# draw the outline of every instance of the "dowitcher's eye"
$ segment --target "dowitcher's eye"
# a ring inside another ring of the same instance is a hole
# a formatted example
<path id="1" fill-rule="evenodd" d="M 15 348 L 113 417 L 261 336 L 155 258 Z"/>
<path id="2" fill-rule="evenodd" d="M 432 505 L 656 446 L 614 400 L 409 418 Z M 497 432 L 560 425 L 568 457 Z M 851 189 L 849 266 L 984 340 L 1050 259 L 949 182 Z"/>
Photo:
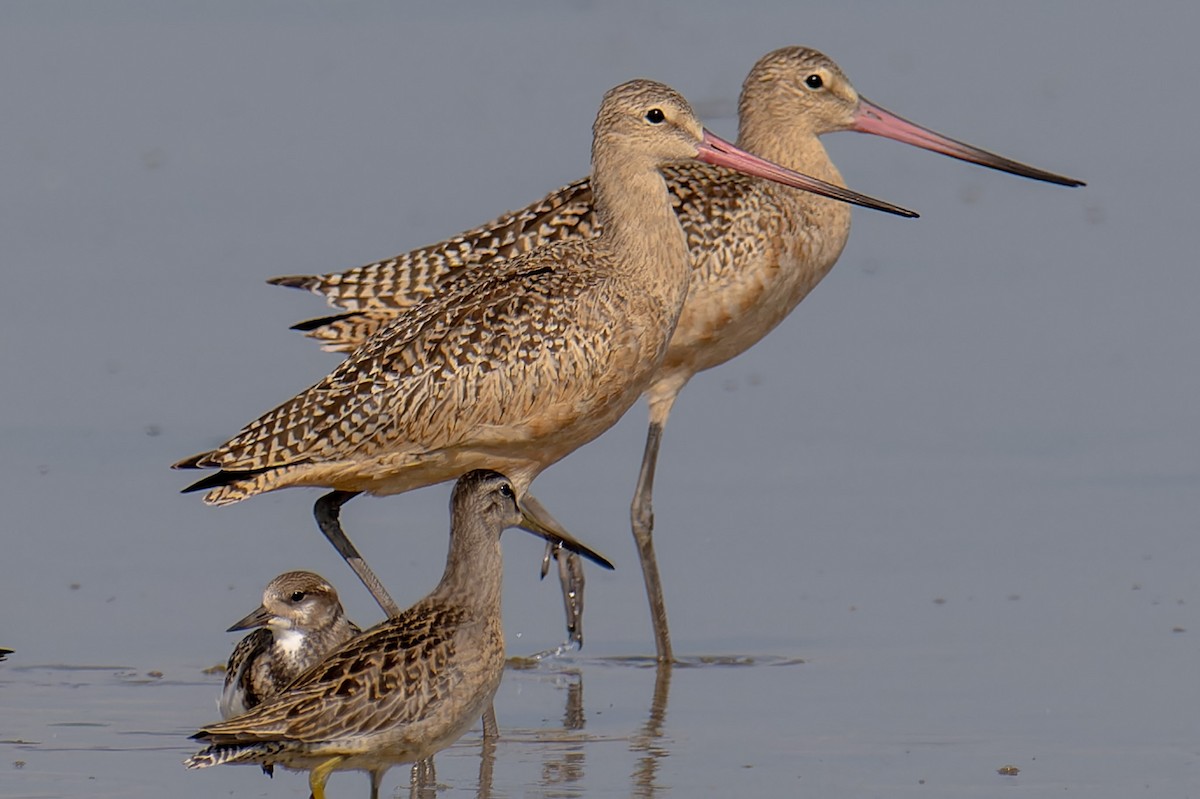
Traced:
<path id="1" fill-rule="evenodd" d="M 652 124 L 661 124 L 665 119 L 665 115 L 661 109 L 657 108 L 653 108 L 648 111 L 645 116 L 645 119 Z"/>
<path id="2" fill-rule="evenodd" d="M 809 74 L 805 80 L 805 84 L 811 89 L 820 89 L 823 85 L 823 78 L 818 74 Z"/>
<path id="3" fill-rule="evenodd" d="M 306 596 L 306 592 L 302 591 L 294 591 L 290 598 L 292 603 L 298 603 L 302 601 Z"/>
<path id="4" fill-rule="evenodd" d="M 501 484 L 498 489 L 501 496 L 510 499 L 515 499 L 515 494 L 511 485 L 507 482 Z"/>

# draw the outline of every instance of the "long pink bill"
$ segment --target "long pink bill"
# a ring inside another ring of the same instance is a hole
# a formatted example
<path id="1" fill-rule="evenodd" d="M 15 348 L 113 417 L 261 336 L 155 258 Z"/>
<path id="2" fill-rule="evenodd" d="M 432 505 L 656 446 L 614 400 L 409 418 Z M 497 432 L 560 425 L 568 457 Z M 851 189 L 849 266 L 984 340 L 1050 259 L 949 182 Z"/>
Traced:
<path id="1" fill-rule="evenodd" d="M 706 129 L 696 157 L 704 162 L 727 168 L 841 201 L 913 219 L 918 216 L 916 212 L 860 194 L 851 190 L 795 172 L 755 156 L 716 136 Z"/>
<path id="2" fill-rule="evenodd" d="M 878 135 L 990 168 L 1041 181 L 1072 187 L 1086 185 L 1083 181 L 1049 172 L 1024 164 L 947 137 L 911 122 L 890 112 L 860 96 L 853 130 Z"/>

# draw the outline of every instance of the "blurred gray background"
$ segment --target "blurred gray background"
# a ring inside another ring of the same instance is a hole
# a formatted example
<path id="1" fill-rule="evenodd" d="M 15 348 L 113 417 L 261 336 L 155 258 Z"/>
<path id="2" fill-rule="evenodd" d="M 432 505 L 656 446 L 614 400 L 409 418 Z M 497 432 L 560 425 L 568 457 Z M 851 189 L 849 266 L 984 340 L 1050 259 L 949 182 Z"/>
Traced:
<path id="1" fill-rule="evenodd" d="M 221 631 L 256 604 L 276 573 L 316 569 L 340 587 L 351 614 L 364 624 L 379 612 L 315 529 L 309 511 L 318 491 L 279 491 L 221 510 L 178 492 L 192 476 L 167 469 L 323 376 L 339 361 L 288 328 L 327 309 L 316 297 L 263 284 L 269 275 L 324 272 L 377 260 L 457 233 L 587 173 L 590 126 L 603 91 L 633 76 L 655 77 L 681 90 L 718 134 L 733 137 L 740 81 L 759 55 L 787 43 L 823 49 L 881 106 L 954 137 L 1089 182 L 1075 191 L 993 173 L 895 143 L 851 133 L 825 139 L 852 188 L 920 210 L 916 222 L 859 210 L 840 265 L 778 331 L 737 361 L 697 377 L 670 419 L 656 485 L 657 543 L 677 653 L 800 656 L 811 662 L 775 684 L 735 670 L 697 694 L 780 707 L 779 725 L 761 712 L 672 707 L 679 756 L 705 752 L 716 723 L 726 736 L 778 735 L 802 716 L 822 719 L 760 787 L 763 793 L 793 792 L 795 763 L 824 731 L 849 725 L 836 751 L 859 756 L 817 782 L 827 795 L 875 795 L 851 780 L 880 765 L 877 749 L 909 751 L 915 718 L 933 740 L 1039 742 L 1026 758 L 1070 744 L 1052 781 L 1032 785 L 1123 797 L 1146 786 L 1195 789 L 1200 295 L 1195 239 L 1200 20 L 1191 5 L 1044 3 L 5 3 L 0 7 L 0 644 L 18 651 L 0 668 L 0 739 L 38 739 L 43 714 L 80 702 L 51 690 L 25 704 L 21 664 L 116 665 L 189 674 L 224 658 L 235 639 Z M 538 478 L 536 493 L 567 526 L 612 558 L 619 570 L 589 573 L 586 658 L 654 652 L 628 516 L 646 409 Z M 389 498 L 361 498 L 346 507 L 345 527 L 401 602 L 421 597 L 436 582 L 444 560 L 449 486 Z M 538 541 L 512 531 L 506 537 L 506 627 L 514 654 L 553 647 L 563 637 L 557 585 L 537 582 Z M 282 793 L 249 771 L 185 776 L 196 791 L 235 782 Z M 159 699 L 182 732 L 210 719 L 212 709 Z M 11 782 L 13 796 L 75 792 L 65 783 Z M 1150 775 L 1113 757 L 1147 748 L 1162 759 Z M 883 796 L 917 781 L 877 771 L 865 783 Z M 975 792 L 1004 789 L 989 767 Z"/>

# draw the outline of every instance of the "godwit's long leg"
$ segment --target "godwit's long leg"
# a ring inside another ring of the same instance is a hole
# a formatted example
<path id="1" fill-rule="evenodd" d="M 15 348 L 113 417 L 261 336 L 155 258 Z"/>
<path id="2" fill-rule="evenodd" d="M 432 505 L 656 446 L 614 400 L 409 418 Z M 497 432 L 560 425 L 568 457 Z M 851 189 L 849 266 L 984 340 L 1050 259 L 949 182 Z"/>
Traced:
<path id="1" fill-rule="evenodd" d="M 334 491 L 319 498 L 314 505 L 314 516 L 320 530 L 352 569 L 388 617 L 394 617 L 400 614 L 401 609 L 368 564 L 345 534 L 340 523 L 340 511 L 343 504 L 358 495 L 361 492 L 341 491 Z"/>

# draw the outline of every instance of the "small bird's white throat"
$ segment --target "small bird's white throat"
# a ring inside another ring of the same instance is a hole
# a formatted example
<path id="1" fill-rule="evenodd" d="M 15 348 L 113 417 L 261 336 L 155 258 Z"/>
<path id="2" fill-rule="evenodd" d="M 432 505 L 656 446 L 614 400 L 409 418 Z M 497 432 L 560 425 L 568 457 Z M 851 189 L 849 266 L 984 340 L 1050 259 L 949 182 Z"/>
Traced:
<path id="1" fill-rule="evenodd" d="M 292 657 L 296 656 L 305 646 L 305 633 L 294 629 L 276 630 L 274 636 L 275 646 L 287 656 Z"/>

